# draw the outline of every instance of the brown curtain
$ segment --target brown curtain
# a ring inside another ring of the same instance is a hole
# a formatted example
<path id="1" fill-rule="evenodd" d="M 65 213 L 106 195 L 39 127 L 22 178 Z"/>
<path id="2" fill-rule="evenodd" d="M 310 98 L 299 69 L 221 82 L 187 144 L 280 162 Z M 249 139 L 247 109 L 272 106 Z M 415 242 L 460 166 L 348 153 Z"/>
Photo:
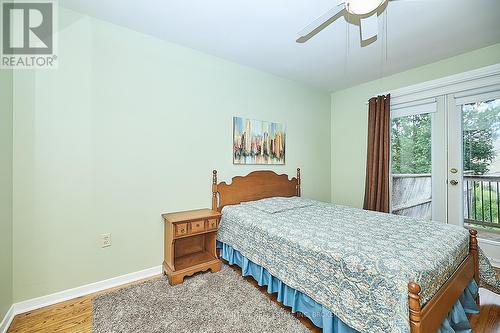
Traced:
<path id="1" fill-rule="evenodd" d="M 369 100 L 368 131 L 368 141 L 365 190 L 364 204 L 363 209 L 389 213 L 389 158 L 390 141 L 389 137 L 390 131 L 390 95 L 374 97 Z"/>

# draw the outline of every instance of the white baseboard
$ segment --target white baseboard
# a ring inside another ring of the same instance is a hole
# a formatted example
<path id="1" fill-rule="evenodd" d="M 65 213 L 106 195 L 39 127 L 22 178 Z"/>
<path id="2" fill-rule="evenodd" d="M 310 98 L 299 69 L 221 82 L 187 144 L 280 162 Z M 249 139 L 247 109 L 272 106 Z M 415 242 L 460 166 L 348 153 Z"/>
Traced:
<path id="1" fill-rule="evenodd" d="M 492 240 L 484 238 L 478 237 L 478 241 L 481 243 L 489 244 L 491 245 L 500 246 L 500 243 L 497 241 Z"/>
<path id="2" fill-rule="evenodd" d="M 499 268 L 500 266 L 500 242 L 482 238 L 478 238 L 479 245 L 486 255 L 493 266 Z"/>
<path id="3" fill-rule="evenodd" d="M 500 260 L 497 258 L 488 257 L 489 260 L 492 265 L 493 266 L 497 268 L 500 268 Z"/>
<path id="4" fill-rule="evenodd" d="M 14 305 L 11 305 L 11 306 L 5 315 L 1 323 L 0 324 L 0 333 L 6 333 L 15 315 L 14 314 Z"/>
<path id="5" fill-rule="evenodd" d="M 108 289 L 157 275 L 162 274 L 162 265 L 143 270 L 104 280 L 48 295 L 16 303 L 14 303 L 5 317 L 0 328 L 0 333 L 5 333 L 7 330 L 14 316 L 23 313 L 47 306 L 55 304 L 79 297 Z"/>

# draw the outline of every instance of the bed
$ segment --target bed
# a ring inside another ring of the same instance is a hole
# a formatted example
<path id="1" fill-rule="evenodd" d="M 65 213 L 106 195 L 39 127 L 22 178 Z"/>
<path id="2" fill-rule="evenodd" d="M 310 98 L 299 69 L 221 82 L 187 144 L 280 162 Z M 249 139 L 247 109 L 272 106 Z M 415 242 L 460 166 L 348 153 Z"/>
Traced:
<path id="1" fill-rule="evenodd" d="M 268 286 L 268 291 L 281 293 L 284 305 L 295 306 L 326 332 L 325 325 L 312 316 L 313 312 L 327 313 L 341 325 L 330 331 L 363 332 L 400 332 L 425 333 L 438 331 L 450 315 L 468 299 L 478 304 L 477 287 L 479 283 L 479 272 L 476 231 L 448 225 L 340 206 L 301 198 L 301 186 L 300 169 L 297 169 L 297 176 L 292 178 L 269 171 L 256 171 L 244 176 L 233 177 L 231 184 L 217 182 L 217 171 L 212 174 L 212 208 L 223 213 L 218 236 L 226 260 L 244 265 L 256 279 Z"/>

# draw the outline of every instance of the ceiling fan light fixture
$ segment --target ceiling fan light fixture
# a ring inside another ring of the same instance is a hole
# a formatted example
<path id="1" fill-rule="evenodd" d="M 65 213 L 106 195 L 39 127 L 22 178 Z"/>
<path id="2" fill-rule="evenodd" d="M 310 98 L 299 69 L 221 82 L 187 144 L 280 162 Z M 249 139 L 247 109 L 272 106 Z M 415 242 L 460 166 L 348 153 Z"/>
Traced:
<path id="1" fill-rule="evenodd" d="M 372 12 L 382 5 L 382 4 L 386 2 L 388 0 L 347 0 L 346 3 L 346 8 L 349 13 L 356 15 L 365 15 Z"/>

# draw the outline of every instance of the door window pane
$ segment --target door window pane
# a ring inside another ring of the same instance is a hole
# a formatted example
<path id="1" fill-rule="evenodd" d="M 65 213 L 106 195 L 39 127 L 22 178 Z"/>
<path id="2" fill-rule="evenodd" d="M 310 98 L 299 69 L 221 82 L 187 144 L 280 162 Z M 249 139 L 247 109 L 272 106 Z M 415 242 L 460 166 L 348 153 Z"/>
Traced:
<path id="1" fill-rule="evenodd" d="M 500 208 L 499 192 L 500 172 L 500 98 L 487 101 L 462 105 L 463 149 L 464 191 L 464 223 L 474 226 L 479 226 L 493 230 L 500 230 L 499 212 Z"/>
<path id="2" fill-rule="evenodd" d="M 432 119 L 430 114 L 426 113 L 400 117 L 392 120 L 391 129 L 391 147 L 392 195 L 391 199 L 392 213 L 399 215 L 411 216 L 429 220 L 432 218 L 432 167 L 431 163 L 432 159 L 431 133 L 432 129 L 431 123 Z"/>

